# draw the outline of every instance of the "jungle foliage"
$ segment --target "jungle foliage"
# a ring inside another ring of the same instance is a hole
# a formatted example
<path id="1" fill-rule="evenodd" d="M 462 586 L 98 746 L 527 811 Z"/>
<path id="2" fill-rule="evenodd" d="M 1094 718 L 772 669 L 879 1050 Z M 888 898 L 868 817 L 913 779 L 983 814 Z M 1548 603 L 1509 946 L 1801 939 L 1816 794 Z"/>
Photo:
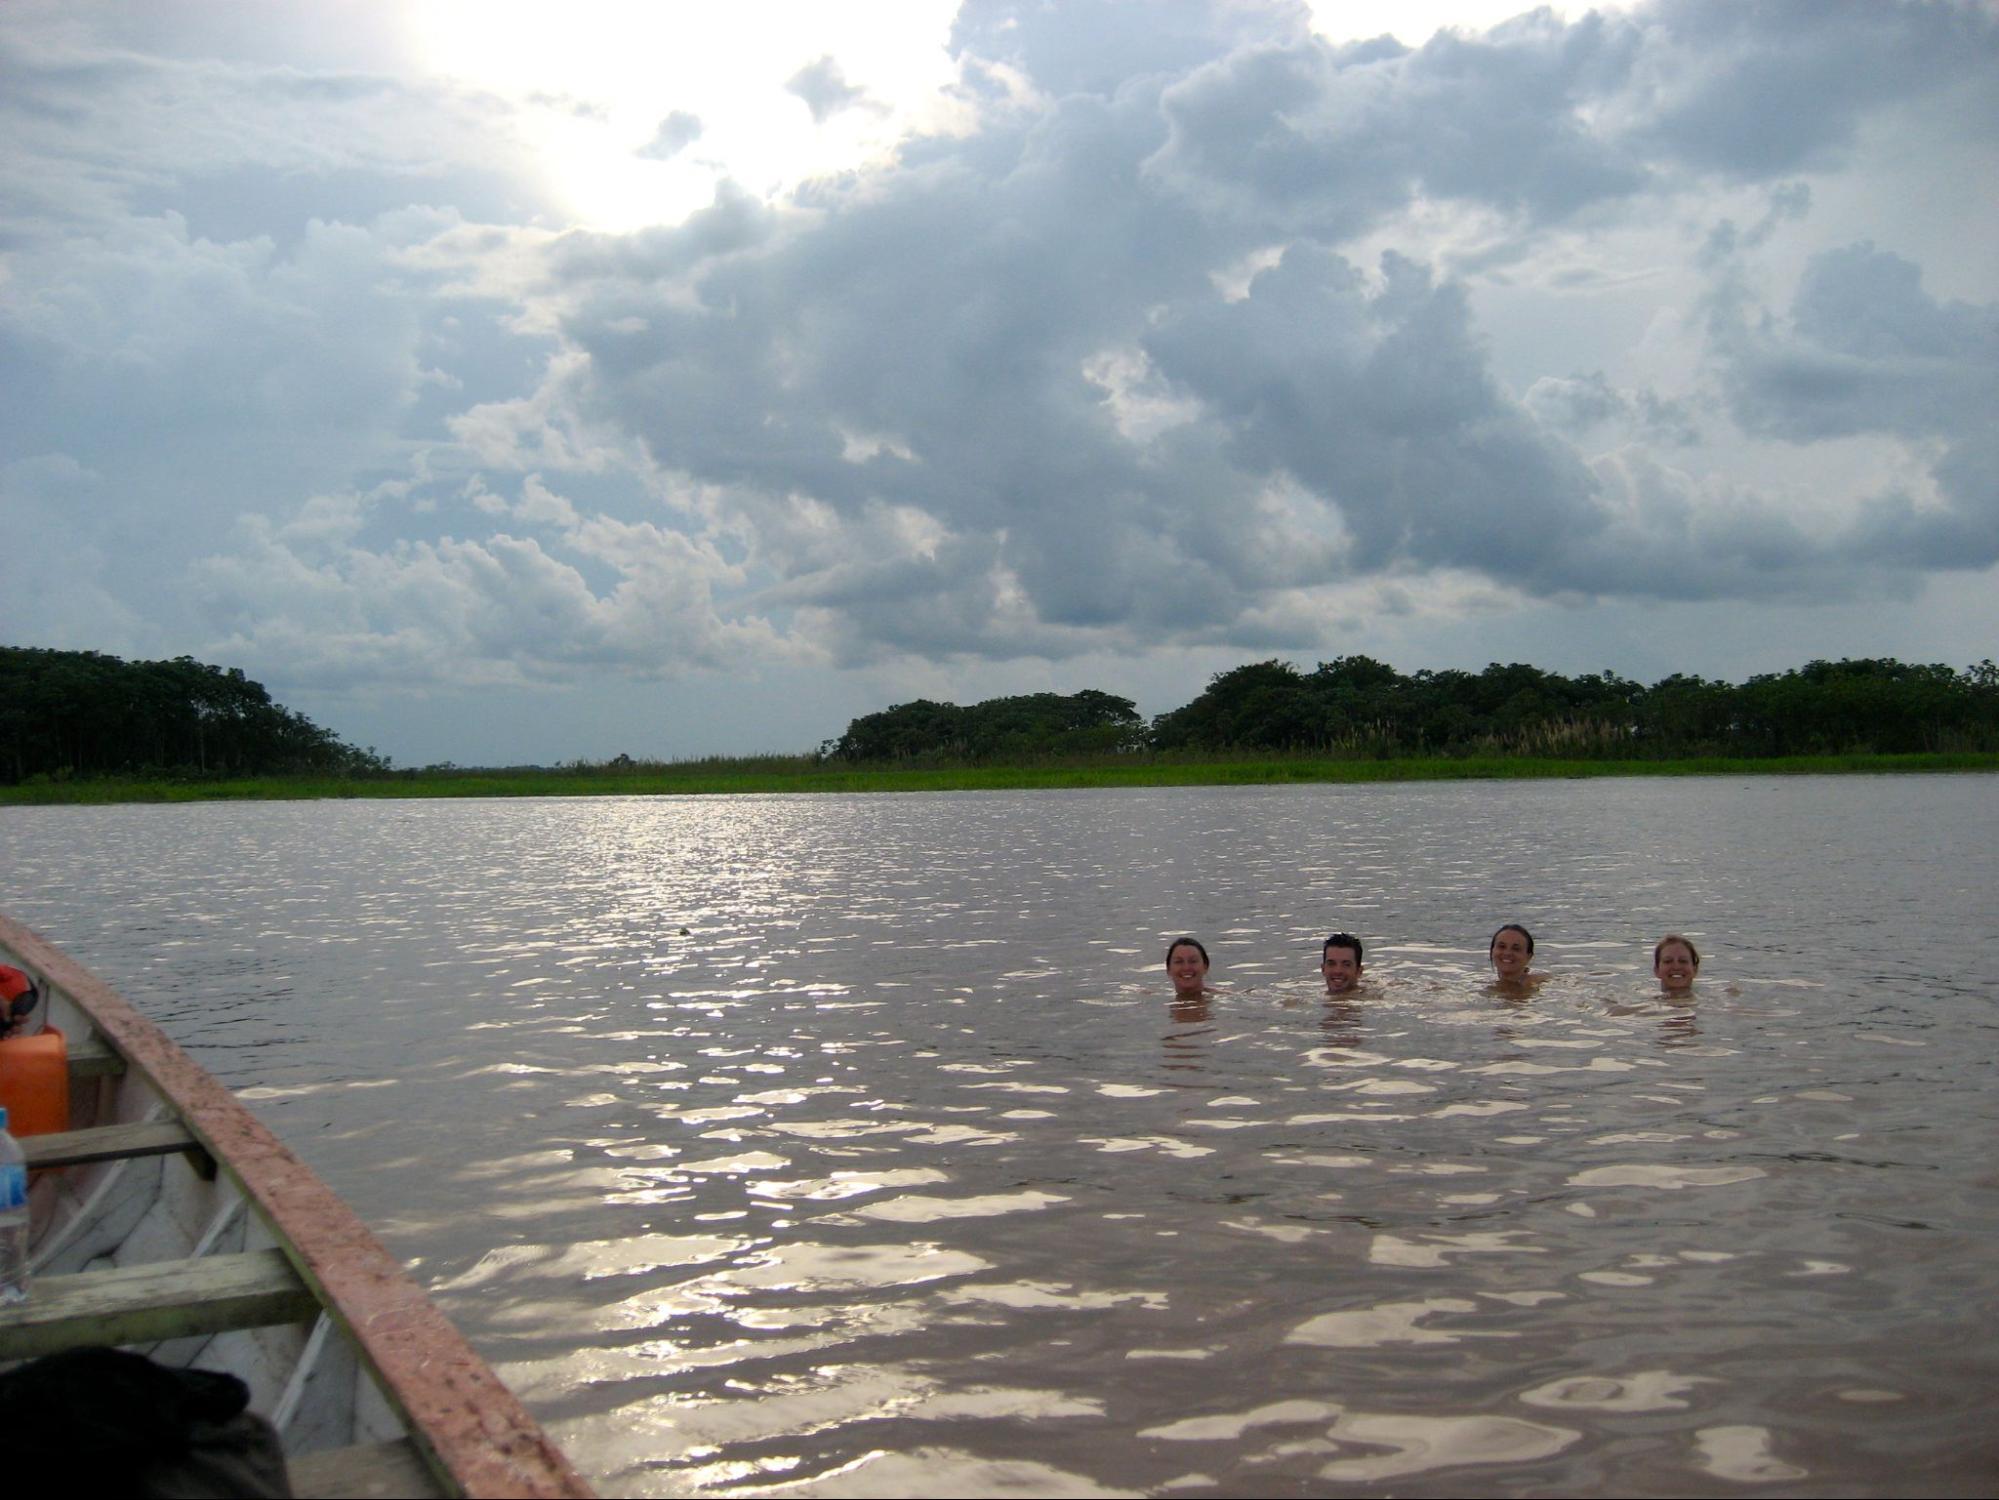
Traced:
<path id="1" fill-rule="evenodd" d="M 1735 685 L 1677 673 L 1648 687 L 1608 672 L 1569 677 L 1517 663 L 1482 670 L 1402 673 L 1357 654 L 1322 663 L 1309 674 L 1280 659 L 1251 663 L 1217 674 L 1195 700 L 1144 725 L 1130 701 L 1098 692 L 996 699 L 964 708 L 922 700 L 859 718 L 824 753 L 854 762 L 971 761 L 1067 755 L 1086 748 L 1125 752 L 1309 752 L 1337 757 L 1378 757 L 1502 755 L 1598 759 L 1938 753 L 1999 748 L 1999 671 L 1989 659 L 1964 672 L 1885 659 L 1821 661 Z"/>
<path id="2" fill-rule="evenodd" d="M 103 654 L 0 646 L 0 785 L 126 781 L 208 796 L 227 784 L 250 796 L 279 795 L 251 778 L 338 779 L 345 794 L 418 795 L 458 795 L 600 790 L 840 789 L 855 775 L 950 775 L 956 767 L 989 778 L 1011 766 L 1027 776 L 1065 765 L 1084 778 L 1145 780 L 1346 779 L 1361 775 L 1539 774 L 1530 768 L 1635 763 L 1656 767 L 1777 762 L 1798 757 L 1926 756 L 1931 763 L 1999 751 L 1999 669 L 1988 659 L 1965 671 L 1886 659 L 1819 661 L 1735 685 L 1677 673 L 1648 687 L 1607 672 L 1568 677 L 1521 664 L 1405 675 L 1367 656 L 1345 656 L 1306 672 L 1283 660 L 1256 661 L 1216 674 L 1193 701 L 1146 723 L 1131 700 L 1096 690 L 1001 697 L 966 706 L 920 699 L 859 717 L 815 754 L 692 762 L 616 761 L 492 773 L 443 765 L 402 772 L 282 706 L 241 671 L 180 659 L 129 663 Z"/>
<path id="3" fill-rule="evenodd" d="M 100 653 L 0 646 L 0 782 L 140 773 L 203 776 L 237 776 L 309 772 L 343 774 L 386 769 L 387 762 L 370 750 L 357 750 L 303 716 L 273 702 L 267 690 L 238 669 L 226 669 L 182 657 L 167 661 L 126 661 Z"/>
<path id="4" fill-rule="evenodd" d="M 1148 730 L 1133 701 L 1091 689 L 1070 695 L 1047 693 L 997 698 L 966 707 L 920 699 L 852 720 L 845 734 L 821 748 L 829 758 L 861 762 L 897 761 L 923 757 L 981 762 L 1035 756 L 1116 753 L 1148 748 Z"/>

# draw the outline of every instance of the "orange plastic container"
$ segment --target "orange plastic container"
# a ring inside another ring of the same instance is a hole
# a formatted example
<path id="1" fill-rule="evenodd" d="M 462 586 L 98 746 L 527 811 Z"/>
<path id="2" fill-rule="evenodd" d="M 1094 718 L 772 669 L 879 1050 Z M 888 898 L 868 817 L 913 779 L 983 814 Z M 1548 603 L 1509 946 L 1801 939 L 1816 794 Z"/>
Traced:
<path id="1" fill-rule="evenodd" d="M 66 1038 L 60 1030 L 50 1027 L 32 1035 L 0 1041 L 0 1105 L 8 1110 L 10 1133 L 17 1137 L 68 1130 L 69 1123 L 69 1079 Z"/>

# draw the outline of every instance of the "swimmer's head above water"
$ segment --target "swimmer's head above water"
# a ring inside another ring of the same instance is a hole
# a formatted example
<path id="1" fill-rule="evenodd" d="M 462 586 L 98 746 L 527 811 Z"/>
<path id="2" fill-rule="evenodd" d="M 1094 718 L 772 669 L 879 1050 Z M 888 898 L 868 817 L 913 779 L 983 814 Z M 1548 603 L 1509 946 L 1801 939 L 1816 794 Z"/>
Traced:
<path id="1" fill-rule="evenodd" d="M 1516 984 L 1539 977 L 1529 972 L 1535 946 L 1532 934 L 1521 924 L 1509 923 L 1500 927 L 1493 935 L 1489 943 L 1489 956 L 1499 984 Z"/>
<path id="2" fill-rule="evenodd" d="M 1322 947 L 1322 959 L 1320 967 L 1328 992 L 1333 994 L 1350 992 L 1358 986 L 1362 972 L 1363 945 L 1360 939 L 1350 933 L 1338 932 L 1327 938 Z"/>
<path id="3" fill-rule="evenodd" d="M 1210 966 L 1209 956 L 1203 944 L 1192 936 L 1182 936 L 1170 944 L 1166 954 L 1166 967 L 1176 993 L 1185 996 L 1197 996 L 1203 993 L 1205 977 Z"/>
<path id="4" fill-rule="evenodd" d="M 1700 962 L 1698 951 L 1690 940 L 1678 933 L 1668 933 L 1655 946 L 1653 967 L 1662 991 L 1671 995 L 1689 992 L 1698 973 Z"/>

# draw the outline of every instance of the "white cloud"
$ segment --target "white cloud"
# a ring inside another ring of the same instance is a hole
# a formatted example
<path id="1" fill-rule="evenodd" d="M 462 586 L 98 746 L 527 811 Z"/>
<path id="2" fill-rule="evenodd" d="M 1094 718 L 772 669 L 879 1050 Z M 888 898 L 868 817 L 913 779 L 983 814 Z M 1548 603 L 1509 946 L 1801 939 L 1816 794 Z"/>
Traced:
<path id="1" fill-rule="evenodd" d="M 699 117 L 685 110 L 673 110 L 663 118 L 651 141 L 639 149 L 639 155 L 657 160 L 670 160 L 698 140 L 703 129 Z"/>
<path id="2" fill-rule="evenodd" d="M 1454 621 L 1541 620 L 1593 599 L 1602 613 L 1698 602 L 1908 597 L 1999 561 L 1999 296 L 1990 207 L 1963 187 L 1999 166 L 1999 21 L 1978 5 L 1662 3 L 1395 39 L 1334 40 L 1302 4 L 973 3 L 901 43 L 809 27 L 777 49 L 718 39 L 715 65 L 796 126 L 789 167 L 755 154 L 727 89 L 669 98 L 633 67 L 596 76 L 581 44 L 535 86 L 535 52 L 501 12 L 483 52 L 446 6 L 341 36 L 336 6 L 222 20 L 205 8 L 23 7 L 9 15 L 0 256 L 0 497 L 8 507 L 10 576 L 39 580 L 46 601 L 12 634 L 55 643 L 231 658 L 281 684 L 520 684 L 839 666 L 1007 683 L 1050 664 L 1346 650 L 1359 638 L 1436 646 Z M 553 166 L 588 148 L 624 164 L 601 182 L 640 228 L 577 228 Z"/>
<path id="3" fill-rule="evenodd" d="M 830 56 L 822 56 L 799 70 L 787 82 L 786 88 L 806 104 L 815 123 L 822 124 L 835 115 L 865 102 L 866 92 L 848 84 L 839 63 Z"/>
<path id="4" fill-rule="evenodd" d="M 738 661 L 781 661 L 799 654 L 760 616 L 722 613 L 716 586 L 741 582 L 741 573 L 710 548 L 660 526 L 581 516 L 568 501 L 531 477 L 513 514 L 522 521 L 554 525 L 547 539 L 506 532 L 371 547 L 359 538 L 375 502 L 353 495 L 318 497 L 283 527 L 250 518 L 246 543 L 233 552 L 204 559 L 190 571 L 200 605 L 227 646 L 251 657 L 281 656 L 292 680 L 324 689 L 386 679 L 408 685 L 557 681 L 576 669 L 613 670 L 644 678 L 726 669 Z M 600 592 L 584 574 L 589 562 L 607 569 L 613 583 Z"/>

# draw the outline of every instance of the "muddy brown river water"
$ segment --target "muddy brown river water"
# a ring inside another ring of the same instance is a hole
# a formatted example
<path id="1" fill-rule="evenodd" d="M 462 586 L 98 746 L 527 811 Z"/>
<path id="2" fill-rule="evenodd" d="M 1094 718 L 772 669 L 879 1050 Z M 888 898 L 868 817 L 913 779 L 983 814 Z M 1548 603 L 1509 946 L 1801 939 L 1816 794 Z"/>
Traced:
<path id="1" fill-rule="evenodd" d="M 1967 775 L 829 797 L 328 803 L 0 811 L 0 903 L 113 981 L 255 1106 L 377 1228 L 601 1487 L 611 1494 L 1013 1495 L 1986 1494 L 1999 1471 L 1989 1414 L 1998 1379 L 1999 779 Z M 1531 926 L 1548 984 L 1523 1004 L 1484 988 L 1484 941 L 1505 920 Z M 1665 1004 L 1649 975 L 1650 942 L 1669 928 L 1693 934 L 1705 958 L 1692 1005 Z M 1177 932 L 1207 941 L 1217 990 L 1205 1007 L 1173 1007 L 1160 959 Z M 1364 997 L 1332 1003 L 1315 974 L 1320 939 L 1340 926 L 1368 941 Z"/>

